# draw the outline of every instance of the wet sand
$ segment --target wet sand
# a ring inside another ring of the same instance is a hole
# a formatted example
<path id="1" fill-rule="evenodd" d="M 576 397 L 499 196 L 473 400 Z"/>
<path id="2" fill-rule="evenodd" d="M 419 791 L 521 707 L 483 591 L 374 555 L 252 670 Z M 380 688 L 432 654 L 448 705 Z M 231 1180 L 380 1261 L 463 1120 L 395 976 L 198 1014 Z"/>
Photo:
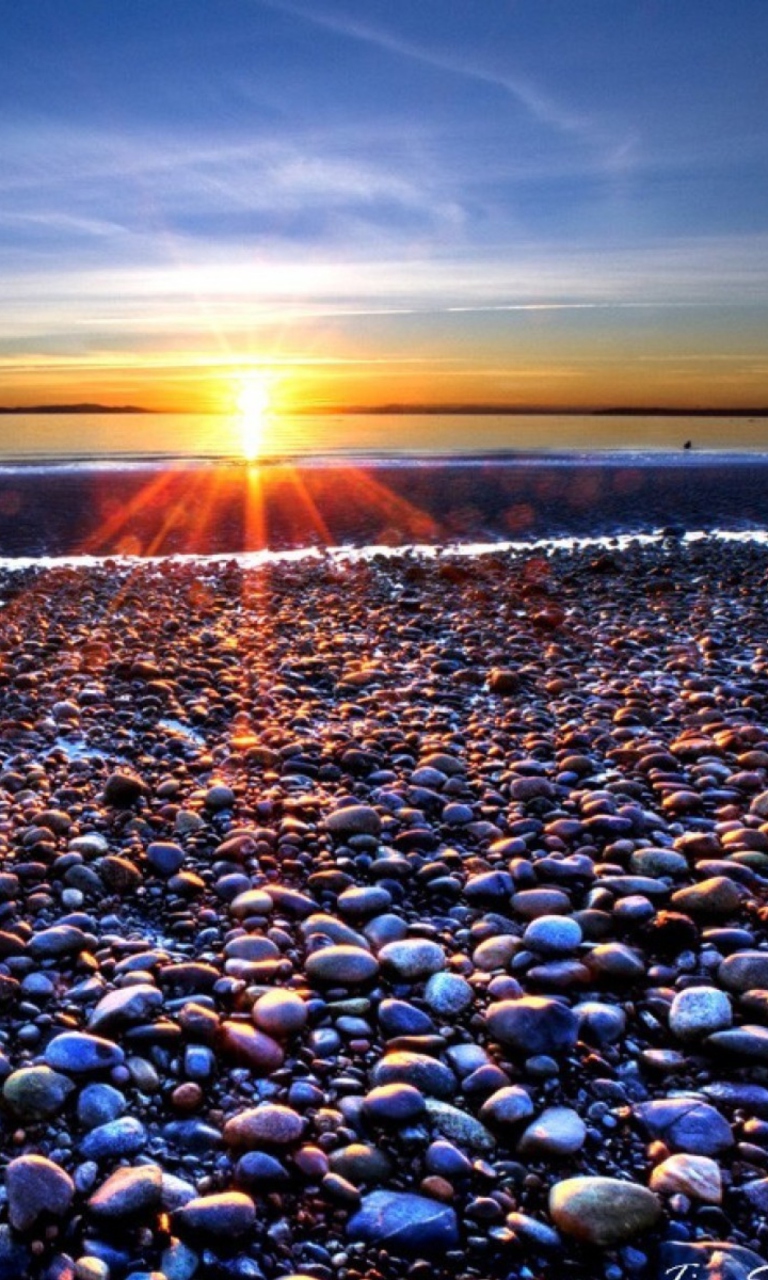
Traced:
<path id="1" fill-rule="evenodd" d="M 424 559 L 404 554 L 346 563 L 152 565 L 3 573 L 0 618 L 0 984 L 6 1189 L 0 1226 L 0 1276 L 314 1278 L 318 1280 L 539 1277 L 655 1277 L 685 1264 L 704 1270 L 723 1249 L 740 1277 L 768 1259 L 768 728 L 767 549 L 671 541 L 644 548 Z"/>

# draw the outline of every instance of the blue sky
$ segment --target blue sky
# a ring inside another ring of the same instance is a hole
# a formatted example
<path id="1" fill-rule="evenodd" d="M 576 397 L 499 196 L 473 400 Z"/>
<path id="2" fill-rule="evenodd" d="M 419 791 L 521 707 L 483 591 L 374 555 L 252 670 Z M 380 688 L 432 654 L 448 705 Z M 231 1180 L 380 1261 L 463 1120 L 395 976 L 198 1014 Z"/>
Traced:
<path id="1" fill-rule="evenodd" d="M 218 397 L 231 367 L 262 363 L 289 371 L 312 399 L 387 399 L 612 402 L 622 386 L 639 398 L 722 403 L 768 403 L 768 4 L 761 0 L 355 0 L 0 0 L 4 53 L 0 92 L 0 402 L 85 383 L 117 391 L 148 388 L 158 401 L 184 400 L 184 387 Z"/>

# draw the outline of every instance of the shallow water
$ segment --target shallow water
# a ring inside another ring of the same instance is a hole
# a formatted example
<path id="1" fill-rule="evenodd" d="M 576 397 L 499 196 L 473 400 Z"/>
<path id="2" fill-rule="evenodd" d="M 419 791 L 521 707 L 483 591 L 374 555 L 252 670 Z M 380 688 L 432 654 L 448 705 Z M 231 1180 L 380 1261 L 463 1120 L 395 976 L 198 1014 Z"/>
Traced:
<path id="1" fill-rule="evenodd" d="M 416 459 L 394 458 L 284 462 L 267 466 L 189 461 L 63 463 L 6 465 L 0 471 L 0 558 L 95 555 L 99 556 L 228 555 L 335 547 L 446 545 L 653 533 L 670 527 L 679 532 L 725 528 L 744 532 L 768 529 L 768 454 L 682 454 L 523 455 Z"/>

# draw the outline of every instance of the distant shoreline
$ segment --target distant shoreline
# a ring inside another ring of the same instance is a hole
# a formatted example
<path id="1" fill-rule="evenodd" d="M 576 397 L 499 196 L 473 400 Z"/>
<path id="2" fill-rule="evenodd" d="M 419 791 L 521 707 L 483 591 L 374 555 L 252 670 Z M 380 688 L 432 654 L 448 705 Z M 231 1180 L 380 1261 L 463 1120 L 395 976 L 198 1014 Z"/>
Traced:
<path id="1" fill-rule="evenodd" d="M 513 416 L 571 416 L 586 417 L 609 416 L 644 417 L 768 418 L 768 406 L 741 408 L 685 408 L 661 406 L 644 407 L 620 406 L 593 408 L 472 404 L 426 405 L 389 404 L 377 406 L 320 406 L 294 409 L 276 416 L 337 415 L 362 416 L 438 415 Z M 43 404 L 28 406 L 0 406 L 0 415 L 98 415 L 177 415 L 182 414 L 231 417 L 230 413 L 221 410 L 155 409 L 132 405 L 114 406 L 88 402 L 69 404 Z"/>
<path id="2" fill-rule="evenodd" d="M 36 405 L 27 407 L 13 406 L 0 406 L 0 415 L 27 414 L 75 414 L 79 415 L 94 414 L 144 414 L 158 412 L 143 407 L 130 405 L 118 406 L 109 406 L 96 403 L 77 403 L 71 404 Z"/>

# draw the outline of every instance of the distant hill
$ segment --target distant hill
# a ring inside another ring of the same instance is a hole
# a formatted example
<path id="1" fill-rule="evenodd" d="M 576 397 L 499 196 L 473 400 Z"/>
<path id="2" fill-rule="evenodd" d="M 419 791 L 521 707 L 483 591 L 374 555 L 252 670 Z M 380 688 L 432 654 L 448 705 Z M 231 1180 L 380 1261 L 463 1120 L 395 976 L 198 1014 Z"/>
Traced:
<path id="1" fill-rule="evenodd" d="M 84 402 L 72 404 L 56 404 L 25 406 L 0 407 L 0 414 L 6 415 L 11 414 L 128 414 L 147 413 L 152 411 L 141 407 L 129 405 L 121 406 L 110 406 L 97 403 Z"/>

